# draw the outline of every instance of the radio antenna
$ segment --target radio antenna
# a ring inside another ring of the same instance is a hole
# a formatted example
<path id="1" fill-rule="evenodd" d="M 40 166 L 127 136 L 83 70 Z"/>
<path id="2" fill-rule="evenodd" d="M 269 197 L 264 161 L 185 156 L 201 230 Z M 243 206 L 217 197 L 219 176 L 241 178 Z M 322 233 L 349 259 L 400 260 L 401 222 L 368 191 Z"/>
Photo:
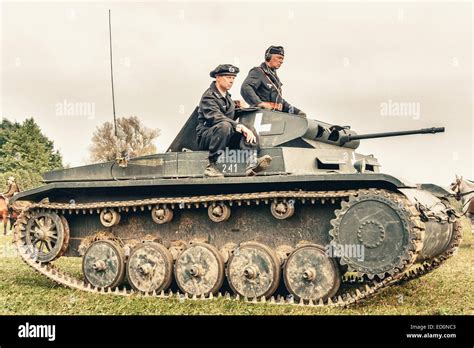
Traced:
<path id="1" fill-rule="evenodd" d="M 113 70 L 112 49 L 112 40 L 111 19 L 111 11 L 109 8 L 109 35 L 110 55 L 110 59 L 111 77 L 112 97 L 113 111 L 114 123 L 114 127 L 115 137 L 117 137 L 117 130 L 116 115 L 115 108 L 114 87 Z"/>

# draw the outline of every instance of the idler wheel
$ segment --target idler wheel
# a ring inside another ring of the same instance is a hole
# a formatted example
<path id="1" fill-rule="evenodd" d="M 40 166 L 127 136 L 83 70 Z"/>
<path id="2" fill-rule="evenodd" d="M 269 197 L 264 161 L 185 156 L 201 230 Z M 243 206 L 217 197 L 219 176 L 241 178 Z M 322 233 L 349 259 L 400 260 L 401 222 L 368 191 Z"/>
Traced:
<path id="1" fill-rule="evenodd" d="M 105 227 L 111 227 L 119 224 L 120 220 L 120 214 L 116 211 L 112 209 L 105 209 L 101 211 L 100 216 L 100 220 L 101 224 Z"/>
<path id="2" fill-rule="evenodd" d="M 166 290 L 170 285 L 172 280 L 173 266 L 173 258 L 169 250 L 161 244 L 154 242 L 147 242 L 136 246 L 131 252 L 126 267 L 127 278 L 130 284 L 135 290 L 147 293 L 150 292 Z"/>
<path id="3" fill-rule="evenodd" d="M 172 221 L 173 217 L 173 211 L 170 209 L 166 207 L 154 207 L 151 212 L 151 215 L 154 222 L 158 224 L 164 224 L 169 222 Z"/>
<path id="4" fill-rule="evenodd" d="M 272 249 L 258 242 L 248 242 L 240 245 L 234 252 L 229 260 L 227 267 L 227 276 L 230 286 L 235 293 L 248 298 L 259 298 L 262 296 L 268 297 L 272 295 L 278 287 L 280 279 L 280 262 L 278 257 Z"/>
<path id="5" fill-rule="evenodd" d="M 52 212 L 43 212 L 34 214 L 28 221 L 25 230 L 22 234 L 22 238 L 27 246 L 27 251 L 32 257 L 41 262 L 45 263 L 50 262 L 61 256 L 68 247 L 69 239 L 69 229 L 67 221 L 64 217 Z"/>
<path id="6" fill-rule="evenodd" d="M 208 215 L 211 220 L 215 222 L 222 222 L 228 220 L 231 214 L 231 211 L 230 207 L 223 203 L 217 203 L 210 205 L 208 208 Z"/>
<path id="7" fill-rule="evenodd" d="M 339 288 L 341 283 L 341 276 L 337 265 L 333 258 L 330 258 L 323 247 L 316 245 L 311 244 L 304 245 L 294 250 L 289 256 L 284 266 L 283 275 L 285 284 L 289 292 L 298 300 L 317 300 L 321 299 L 325 300 L 335 295 Z"/>
<path id="8" fill-rule="evenodd" d="M 107 240 L 99 240 L 91 244 L 86 251 L 83 257 L 82 264 L 83 273 L 86 281 L 95 287 L 100 288 L 113 288 L 119 285 L 123 281 L 125 273 L 124 253 L 121 247 L 115 242 Z"/>
<path id="9" fill-rule="evenodd" d="M 270 208 L 272 214 L 276 219 L 280 219 L 281 220 L 289 218 L 293 215 L 295 210 L 294 205 L 293 203 L 286 201 L 273 201 Z"/>
<path id="10" fill-rule="evenodd" d="M 218 249 L 211 245 L 204 243 L 195 243 L 190 246 L 181 253 L 175 262 L 174 271 L 177 284 L 184 293 L 191 295 L 202 296 L 206 296 L 211 293 L 215 294 L 222 285 L 224 277 L 224 264 Z"/>

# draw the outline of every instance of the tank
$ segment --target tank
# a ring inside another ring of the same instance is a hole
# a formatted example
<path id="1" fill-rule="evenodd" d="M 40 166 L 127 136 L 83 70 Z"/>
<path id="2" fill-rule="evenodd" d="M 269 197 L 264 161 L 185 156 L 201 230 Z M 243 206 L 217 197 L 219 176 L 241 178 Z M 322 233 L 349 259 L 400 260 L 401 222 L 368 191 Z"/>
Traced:
<path id="1" fill-rule="evenodd" d="M 460 242 L 461 234 L 455 211 L 447 199 L 449 192 L 433 184 L 415 184 L 380 171 L 381 164 L 375 156 L 356 153 L 361 139 L 442 132 L 445 128 L 430 128 L 422 130 L 359 135 L 351 129 L 285 113 L 256 109 L 239 110 L 240 122 L 258 131 L 261 147 L 260 155 L 269 154 L 273 160 L 267 170 L 251 177 L 245 176 L 246 162 L 239 157 L 239 151 L 228 150 L 220 156 L 218 164 L 226 177 L 208 178 L 203 176 L 209 152 L 198 150 L 195 137 L 197 114 L 196 108 L 165 153 L 52 171 L 44 174 L 44 185 L 16 195 L 14 201 L 26 200 L 32 203 L 20 216 L 15 226 L 15 243 L 24 262 L 48 278 L 73 289 L 122 296 L 138 295 L 203 299 L 225 296 L 256 302 L 321 306 L 347 306 L 367 298 L 386 288 L 421 276 L 437 268 L 454 253 Z M 69 275 L 53 263 L 61 257 L 80 257 L 82 265 L 82 277 Z"/>

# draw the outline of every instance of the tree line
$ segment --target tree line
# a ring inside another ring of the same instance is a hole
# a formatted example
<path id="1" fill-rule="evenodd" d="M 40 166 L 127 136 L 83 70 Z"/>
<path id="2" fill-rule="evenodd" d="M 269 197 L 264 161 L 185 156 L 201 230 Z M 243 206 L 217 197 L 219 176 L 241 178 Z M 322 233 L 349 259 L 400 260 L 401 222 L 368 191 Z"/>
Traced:
<path id="1" fill-rule="evenodd" d="M 15 176 L 21 190 L 25 190 L 42 185 L 42 173 L 65 167 L 61 153 L 54 148 L 54 142 L 44 135 L 34 118 L 29 118 L 20 123 L 11 121 L 3 117 L 0 126 L 0 187 L 5 187 L 8 176 Z M 159 130 L 145 127 L 136 116 L 117 118 L 117 138 L 112 122 L 106 122 L 98 126 L 92 135 L 91 144 L 89 148 L 89 162 L 94 163 L 115 160 L 117 154 L 126 151 L 132 157 L 156 153 L 156 146 L 152 143 L 159 136 Z"/>

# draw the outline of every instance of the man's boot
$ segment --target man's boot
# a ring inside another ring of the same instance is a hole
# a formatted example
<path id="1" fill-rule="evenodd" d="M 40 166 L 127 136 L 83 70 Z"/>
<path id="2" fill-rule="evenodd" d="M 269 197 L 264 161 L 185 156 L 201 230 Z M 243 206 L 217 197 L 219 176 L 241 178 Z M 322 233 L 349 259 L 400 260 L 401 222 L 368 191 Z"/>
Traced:
<path id="1" fill-rule="evenodd" d="M 250 156 L 248 160 L 248 164 L 246 170 L 246 175 L 249 176 L 254 176 L 258 173 L 267 169 L 272 161 L 272 157 L 268 155 L 261 156 L 263 157 Z"/>
<path id="2" fill-rule="evenodd" d="M 206 168 L 204 174 L 207 177 L 224 177 L 224 175 L 217 167 L 215 162 L 209 162 L 209 163 Z"/>

